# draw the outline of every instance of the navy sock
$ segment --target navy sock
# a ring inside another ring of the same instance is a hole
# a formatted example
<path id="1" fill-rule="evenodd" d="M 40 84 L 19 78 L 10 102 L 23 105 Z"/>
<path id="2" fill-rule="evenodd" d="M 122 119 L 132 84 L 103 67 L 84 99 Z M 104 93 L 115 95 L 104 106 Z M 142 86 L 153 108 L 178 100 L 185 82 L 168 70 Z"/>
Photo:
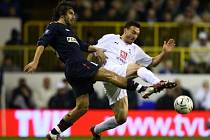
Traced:
<path id="1" fill-rule="evenodd" d="M 61 132 L 65 131 L 67 129 L 74 124 L 70 123 L 72 122 L 67 122 L 63 119 L 59 122 L 58 126 Z M 54 127 L 51 131 L 51 133 L 55 135 L 59 134 L 59 133 Z"/>
<path id="2" fill-rule="evenodd" d="M 54 127 L 51 131 L 51 133 L 55 135 L 59 134 L 59 133 Z"/>

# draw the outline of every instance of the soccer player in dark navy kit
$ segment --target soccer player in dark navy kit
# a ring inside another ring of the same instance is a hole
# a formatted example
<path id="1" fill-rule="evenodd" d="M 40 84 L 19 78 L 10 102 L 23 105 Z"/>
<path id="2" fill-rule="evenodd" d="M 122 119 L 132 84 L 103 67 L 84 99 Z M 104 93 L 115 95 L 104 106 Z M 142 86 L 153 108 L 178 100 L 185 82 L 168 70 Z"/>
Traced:
<path id="1" fill-rule="evenodd" d="M 63 117 L 63 118 L 56 127 L 51 130 L 47 136 L 47 139 L 52 140 L 57 140 L 61 139 L 59 135 L 61 133 L 71 126 L 77 120 L 88 111 L 89 103 L 89 94 L 93 92 L 93 83 L 96 81 L 103 81 L 110 82 L 115 85 L 121 88 L 125 88 L 131 90 L 135 90 L 140 93 L 143 89 L 149 92 L 159 91 L 158 87 L 145 87 L 131 80 L 119 76 L 113 72 L 109 71 L 90 62 L 85 59 L 81 51 L 91 52 L 95 52 L 101 61 L 105 61 L 105 57 L 103 50 L 87 44 L 81 41 L 74 33 L 71 26 L 75 21 L 75 14 L 73 9 L 68 2 L 62 1 L 56 6 L 54 15 L 53 22 L 48 25 L 43 35 L 39 39 L 37 44 L 38 46 L 36 50 L 34 58 L 32 62 L 25 66 L 24 71 L 30 73 L 36 70 L 41 56 L 44 50 L 44 48 L 48 46 L 48 44 L 52 46 L 57 53 L 60 59 L 65 65 L 65 74 L 66 78 L 73 88 L 76 94 L 76 107 Z M 153 90 L 155 88 L 158 90 Z M 149 89 L 152 88 L 152 90 Z"/>

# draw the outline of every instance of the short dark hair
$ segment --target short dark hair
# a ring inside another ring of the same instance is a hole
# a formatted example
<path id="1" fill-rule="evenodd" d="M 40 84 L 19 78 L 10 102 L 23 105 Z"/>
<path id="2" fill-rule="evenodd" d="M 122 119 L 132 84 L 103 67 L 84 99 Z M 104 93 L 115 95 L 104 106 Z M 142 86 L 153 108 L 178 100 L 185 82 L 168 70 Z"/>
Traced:
<path id="1" fill-rule="evenodd" d="M 72 5 L 71 7 L 72 3 L 72 2 L 64 0 L 60 0 L 62 1 L 59 1 L 57 6 L 54 8 L 52 20 L 55 21 L 57 21 L 62 15 L 66 15 L 66 14 L 69 9 L 73 9 Z"/>
<path id="2" fill-rule="evenodd" d="M 139 23 L 135 21 L 129 21 L 125 24 L 124 28 L 128 28 L 127 29 L 131 27 L 132 26 L 136 27 L 140 29 L 141 27 Z"/>

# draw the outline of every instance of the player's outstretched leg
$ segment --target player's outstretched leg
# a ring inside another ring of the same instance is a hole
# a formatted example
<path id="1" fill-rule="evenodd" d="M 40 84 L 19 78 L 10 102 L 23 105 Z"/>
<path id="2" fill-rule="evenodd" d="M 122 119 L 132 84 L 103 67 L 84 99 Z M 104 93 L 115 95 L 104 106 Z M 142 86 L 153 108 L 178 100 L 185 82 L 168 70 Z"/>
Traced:
<path id="1" fill-rule="evenodd" d="M 162 91 L 164 89 L 170 89 L 176 87 L 177 84 L 174 82 L 167 81 L 161 80 L 160 82 L 151 86 L 147 87 L 144 89 L 143 89 L 141 93 L 143 99 L 144 98 L 150 98 L 148 97 L 154 93 L 156 93 Z"/>
<path id="2" fill-rule="evenodd" d="M 95 81 L 103 81 L 111 83 L 117 86 L 118 87 L 123 88 L 121 89 L 136 90 L 138 92 L 142 86 L 138 83 L 130 79 L 128 79 L 117 74 L 102 67 L 101 67 L 96 74 L 94 78 Z"/>

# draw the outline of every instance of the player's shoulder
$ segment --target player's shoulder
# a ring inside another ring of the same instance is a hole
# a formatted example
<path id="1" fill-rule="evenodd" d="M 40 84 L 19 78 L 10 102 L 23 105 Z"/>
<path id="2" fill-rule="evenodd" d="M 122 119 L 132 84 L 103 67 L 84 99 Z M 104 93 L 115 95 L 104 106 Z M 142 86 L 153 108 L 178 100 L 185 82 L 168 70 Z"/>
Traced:
<path id="1" fill-rule="evenodd" d="M 60 28 L 61 26 L 65 26 L 55 21 L 52 22 L 50 22 L 47 26 L 47 28 Z"/>
<path id="2" fill-rule="evenodd" d="M 58 24 L 58 22 L 54 21 L 52 22 L 51 22 L 47 25 L 50 26 L 57 26 Z"/>
<path id="3" fill-rule="evenodd" d="M 119 35 L 115 34 L 107 34 L 102 37 L 104 39 L 110 39 L 119 38 Z"/>
<path id="4" fill-rule="evenodd" d="M 143 52 L 143 49 L 138 45 L 134 43 L 132 43 L 133 48 L 135 48 L 135 49 L 140 51 Z"/>
<path id="5" fill-rule="evenodd" d="M 131 45 L 135 48 L 140 48 L 137 44 L 133 43 Z"/>
<path id="6" fill-rule="evenodd" d="M 55 27 L 59 25 L 55 22 L 50 22 L 47 26 L 48 29 L 52 29 L 57 28 Z"/>

